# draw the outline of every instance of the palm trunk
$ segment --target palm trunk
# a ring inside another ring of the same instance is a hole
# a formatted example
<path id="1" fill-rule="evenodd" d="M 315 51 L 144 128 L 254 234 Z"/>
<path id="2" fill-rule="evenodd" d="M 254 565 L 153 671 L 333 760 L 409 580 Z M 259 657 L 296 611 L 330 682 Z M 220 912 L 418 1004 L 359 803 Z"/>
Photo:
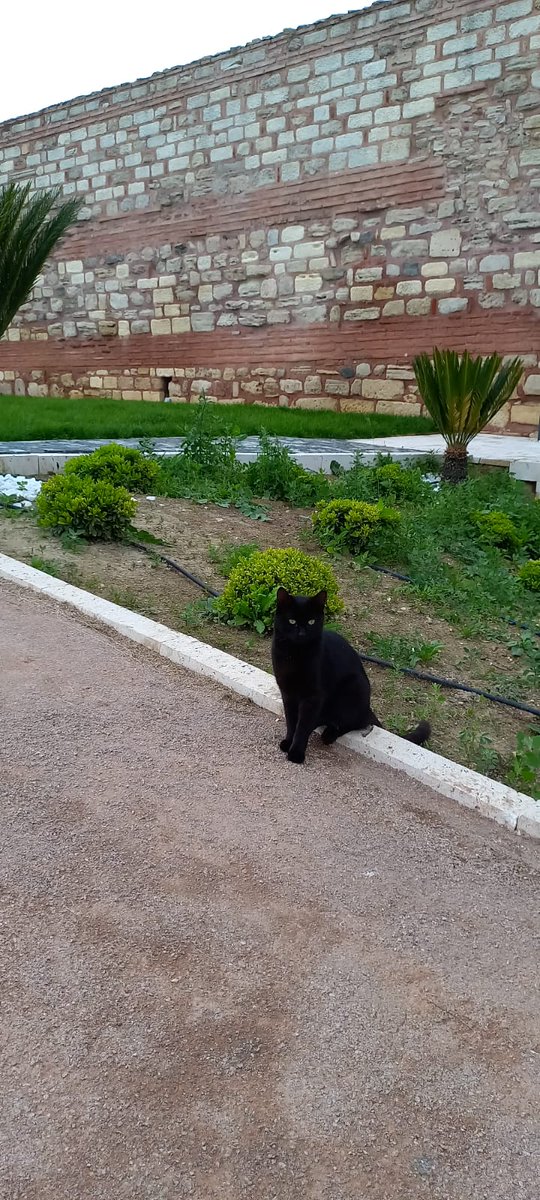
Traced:
<path id="1" fill-rule="evenodd" d="M 442 466 L 441 477 L 442 481 L 447 483 L 456 484 L 465 481 L 468 476 L 468 462 L 467 447 L 463 445 L 449 445 L 446 450 Z"/>

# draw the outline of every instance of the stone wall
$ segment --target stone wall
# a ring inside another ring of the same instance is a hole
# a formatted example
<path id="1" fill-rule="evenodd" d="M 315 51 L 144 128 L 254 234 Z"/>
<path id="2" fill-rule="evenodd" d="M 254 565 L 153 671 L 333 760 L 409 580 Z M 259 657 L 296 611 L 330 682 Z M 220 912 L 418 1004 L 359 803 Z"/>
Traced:
<path id="1" fill-rule="evenodd" d="M 515 432 L 534 433 L 540 417 L 540 0 L 457 0 L 451 8 L 440 0 L 406 0 L 348 14 L 0 125 L 0 185 L 11 179 L 33 179 L 38 187 L 58 186 L 85 202 L 79 223 L 47 267 L 31 298 L 0 345 L 0 390 L 6 392 L 190 400 L 204 391 L 218 399 L 356 411 L 419 412 L 410 358 L 436 345 L 524 355 L 527 371 L 520 393 L 496 423 Z"/>

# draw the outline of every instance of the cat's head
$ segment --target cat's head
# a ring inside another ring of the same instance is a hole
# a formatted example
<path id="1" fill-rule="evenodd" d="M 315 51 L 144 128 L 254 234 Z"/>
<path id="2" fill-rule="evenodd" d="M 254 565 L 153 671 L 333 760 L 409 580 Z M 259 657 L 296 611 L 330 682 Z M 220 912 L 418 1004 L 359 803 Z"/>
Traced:
<path id="1" fill-rule="evenodd" d="M 316 642 L 320 639 L 323 627 L 327 594 L 326 590 L 322 590 L 313 597 L 293 596 L 285 588 L 279 587 L 277 594 L 277 600 L 275 622 L 275 630 L 277 635 L 300 646 Z"/>

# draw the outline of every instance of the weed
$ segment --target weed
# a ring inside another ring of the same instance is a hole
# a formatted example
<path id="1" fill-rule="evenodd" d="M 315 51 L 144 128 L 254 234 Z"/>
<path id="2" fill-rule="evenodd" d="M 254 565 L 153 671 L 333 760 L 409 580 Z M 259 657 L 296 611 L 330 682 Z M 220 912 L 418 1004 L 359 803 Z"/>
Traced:
<path id="1" fill-rule="evenodd" d="M 463 756 L 464 764 L 484 775 L 491 776 L 497 771 L 500 759 L 491 738 L 478 728 L 474 719 L 474 710 L 469 708 L 465 715 L 467 723 L 459 735 L 459 742 Z"/>
<path id="2" fill-rule="evenodd" d="M 287 448 L 262 430 L 259 436 L 259 452 L 256 460 L 246 467 L 246 481 L 253 494 L 260 497 L 284 501 L 298 507 L 309 507 L 330 494 L 330 482 L 324 474 L 307 471 L 292 458 Z"/>
<path id="3" fill-rule="evenodd" d="M 213 601 L 209 599 L 201 599 L 190 603 L 179 612 L 180 623 L 189 628 L 197 629 L 202 627 L 209 619 L 216 618 L 213 609 Z"/>
<path id="4" fill-rule="evenodd" d="M 70 528 L 63 531 L 60 535 L 60 543 L 65 550 L 71 551 L 77 553 L 81 551 L 87 544 L 87 539 L 83 537 L 80 533 Z"/>
<path id="5" fill-rule="evenodd" d="M 425 642 L 419 640 L 414 642 L 403 636 L 383 635 L 371 632 L 367 634 L 368 643 L 377 656 L 390 662 L 396 669 L 403 668 L 414 668 L 420 664 L 424 665 L 433 662 L 438 656 L 443 647 L 439 641 Z"/>
<path id="6" fill-rule="evenodd" d="M 35 569 L 43 572 L 55 578 L 62 578 L 62 566 L 54 560 L 41 557 L 40 555 L 33 555 L 30 561 L 30 565 Z"/>
<path id="7" fill-rule="evenodd" d="M 540 731 L 534 729 L 526 733 L 522 732 L 518 734 L 516 746 L 507 775 L 507 782 L 512 786 L 530 795 L 535 799 L 540 800 Z"/>
<path id="8" fill-rule="evenodd" d="M 171 544 L 156 536 L 149 531 L 132 526 L 127 531 L 125 540 L 132 544 L 140 543 L 144 544 L 162 546 L 166 546 Z"/>
<path id="9" fill-rule="evenodd" d="M 38 554 L 31 557 L 30 564 L 34 568 L 43 572 L 55 578 L 59 578 L 68 583 L 76 586 L 79 582 L 79 573 L 76 567 L 72 564 L 66 563 L 62 563 L 56 560 L 48 558 Z"/>
<path id="10" fill-rule="evenodd" d="M 258 543 L 252 543 L 237 545 L 229 543 L 225 543 L 217 546 L 210 546 L 208 551 L 210 560 L 213 564 L 217 566 L 223 576 L 227 579 L 233 570 L 241 560 L 248 558 L 255 552 L 260 550 Z"/>

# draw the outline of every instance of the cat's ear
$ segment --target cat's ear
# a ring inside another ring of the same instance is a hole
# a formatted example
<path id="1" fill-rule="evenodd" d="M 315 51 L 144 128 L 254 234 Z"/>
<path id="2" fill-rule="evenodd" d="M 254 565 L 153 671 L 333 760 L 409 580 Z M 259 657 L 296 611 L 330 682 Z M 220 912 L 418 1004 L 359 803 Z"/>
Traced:
<path id="1" fill-rule="evenodd" d="M 278 607 L 281 607 L 290 601 L 292 597 L 286 589 L 282 587 L 279 587 L 277 593 L 277 603 Z"/>
<path id="2" fill-rule="evenodd" d="M 317 606 L 323 611 L 325 607 L 327 602 L 327 593 L 326 589 L 322 589 L 313 599 Z"/>

